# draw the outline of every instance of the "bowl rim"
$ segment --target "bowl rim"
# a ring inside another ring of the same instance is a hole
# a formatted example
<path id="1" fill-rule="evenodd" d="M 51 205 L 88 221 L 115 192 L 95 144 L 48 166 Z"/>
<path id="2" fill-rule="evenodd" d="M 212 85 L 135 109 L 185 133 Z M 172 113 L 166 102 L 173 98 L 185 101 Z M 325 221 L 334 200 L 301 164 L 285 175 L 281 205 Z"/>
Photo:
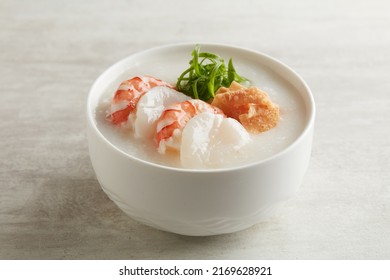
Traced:
<path id="1" fill-rule="evenodd" d="M 275 58 L 265 53 L 244 47 L 228 44 L 208 42 L 187 42 L 183 43 L 178 43 L 161 45 L 133 53 L 119 60 L 106 69 L 96 78 L 89 91 L 87 98 L 86 111 L 88 124 L 98 136 L 101 139 L 112 149 L 123 156 L 138 162 L 147 166 L 171 171 L 187 173 L 216 173 L 236 171 L 253 167 L 259 165 L 264 165 L 281 157 L 295 147 L 310 131 L 313 128 L 315 119 L 316 111 L 314 97 L 309 87 L 303 78 L 294 70 L 286 64 Z M 218 47 L 249 53 L 266 59 L 290 72 L 301 84 L 302 88 L 307 94 L 307 101 L 305 107 L 308 112 L 307 120 L 304 128 L 296 139 L 286 147 L 274 154 L 261 160 L 224 168 L 201 169 L 174 167 L 156 163 L 136 157 L 123 151 L 108 140 L 101 132 L 98 128 L 95 121 L 93 109 L 91 104 L 93 93 L 101 79 L 131 57 L 164 50 L 165 49 L 181 47 L 193 47 L 198 44 L 203 48 L 212 47 Z"/>

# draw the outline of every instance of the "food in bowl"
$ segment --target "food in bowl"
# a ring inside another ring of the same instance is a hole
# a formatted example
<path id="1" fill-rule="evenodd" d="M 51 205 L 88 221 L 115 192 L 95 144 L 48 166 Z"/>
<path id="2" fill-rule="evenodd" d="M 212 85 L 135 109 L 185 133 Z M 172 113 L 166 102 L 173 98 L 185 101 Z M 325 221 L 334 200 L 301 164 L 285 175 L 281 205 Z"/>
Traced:
<path id="1" fill-rule="evenodd" d="M 222 162 L 216 162 L 220 167 L 182 167 L 180 157 L 171 157 L 159 152 L 152 135 L 156 133 L 143 123 L 149 123 L 148 118 L 141 118 L 138 129 L 127 130 L 106 120 L 106 111 L 111 105 L 112 98 L 121 82 L 137 76 L 147 74 L 173 85 L 175 89 L 163 86 L 164 90 L 155 88 L 155 95 L 172 96 L 172 90 L 180 90 L 175 84 L 177 77 L 186 68 L 189 55 L 194 48 L 194 44 L 176 44 L 149 49 L 132 55 L 111 66 L 96 80 L 89 93 L 87 105 L 87 128 L 90 158 L 98 180 L 103 190 L 117 206 L 132 218 L 144 224 L 166 231 L 187 235 L 203 236 L 235 232 L 269 219 L 300 186 L 309 162 L 311 149 L 315 111 L 314 101 L 310 90 L 302 78 L 290 68 L 277 60 L 259 52 L 232 46 L 216 44 L 202 44 L 203 49 L 226 58 L 233 57 L 235 69 L 255 86 L 266 92 L 273 103 L 279 105 L 279 115 L 278 124 L 267 131 L 255 134 L 242 129 L 243 125 L 239 123 L 241 133 L 250 135 L 248 141 L 242 141 L 242 137 L 229 139 L 228 145 L 237 140 L 238 151 L 243 152 L 248 148 L 248 152 L 230 162 L 224 156 L 233 152 L 223 148 L 223 143 L 211 141 L 203 134 L 197 138 L 198 147 L 206 146 L 206 150 L 214 148 L 216 160 L 223 158 Z M 206 129 L 218 135 L 220 130 L 225 136 L 232 125 L 225 126 L 226 118 L 219 114 L 211 114 L 209 112 L 192 117 L 187 124 L 193 122 L 193 128 L 199 124 Z M 197 129 L 188 129 L 183 132 L 181 141 L 191 141 L 197 133 Z M 149 104 L 154 104 L 156 98 L 145 99 L 142 110 L 148 115 Z M 194 165 L 204 161 L 202 153 L 197 160 L 189 159 Z M 184 94 L 178 103 L 195 98 Z M 188 156 L 194 147 L 186 145 Z M 151 137 L 152 141 L 143 141 L 144 137 Z M 162 103 L 161 110 L 169 105 Z M 231 85 L 221 85 L 228 90 Z M 198 92 L 199 96 L 209 94 Z"/>
<path id="2" fill-rule="evenodd" d="M 258 82 L 255 78 L 249 79 L 237 74 L 231 58 L 227 67 L 222 58 L 217 54 L 206 52 L 200 52 L 200 47 L 196 46 L 192 53 L 191 66 L 178 76 L 173 73 L 167 81 L 147 75 L 137 75 L 120 82 L 116 90 L 108 90 L 102 97 L 96 112 L 96 118 L 99 129 L 113 144 L 125 152 L 151 162 L 179 168 L 223 168 L 243 165 L 263 159 L 283 149 L 295 140 L 303 128 L 305 112 L 300 98 L 291 86 L 273 76 L 271 71 L 263 70 L 268 79 L 264 86 L 270 94 L 266 93 L 257 86 Z M 210 62 L 206 63 L 207 58 Z"/>

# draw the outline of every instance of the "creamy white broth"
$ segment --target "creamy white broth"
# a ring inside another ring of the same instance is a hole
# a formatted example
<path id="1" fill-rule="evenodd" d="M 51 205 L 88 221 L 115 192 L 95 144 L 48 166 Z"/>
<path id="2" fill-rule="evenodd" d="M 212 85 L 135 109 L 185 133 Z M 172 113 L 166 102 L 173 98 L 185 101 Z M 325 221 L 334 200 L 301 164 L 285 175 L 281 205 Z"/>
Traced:
<path id="1" fill-rule="evenodd" d="M 304 130 L 306 114 L 303 101 L 296 89 L 289 83 L 281 78 L 278 74 L 265 67 L 259 67 L 258 64 L 248 59 L 234 60 L 235 67 L 238 73 L 250 79 L 252 85 L 256 86 L 267 93 L 273 102 L 278 104 L 280 108 L 280 119 L 278 125 L 269 131 L 258 134 L 251 134 L 252 142 L 244 153 L 246 157 L 240 157 L 217 168 L 221 168 L 243 165 L 265 159 L 281 151 L 290 145 L 300 134 Z M 163 165 L 175 167 L 181 167 L 180 158 L 177 153 L 159 154 L 157 150 L 157 146 L 153 139 L 136 139 L 133 135 L 132 131 L 118 127 L 106 120 L 106 111 L 110 105 L 111 99 L 120 83 L 125 80 L 137 75 L 150 75 L 168 82 L 175 84 L 176 79 L 187 66 L 185 64 L 174 64 L 169 67 L 163 66 L 170 57 L 166 57 L 159 61 L 153 61 L 154 67 L 150 68 L 150 64 L 144 65 L 140 64 L 125 72 L 109 85 L 100 99 L 99 105 L 96 109 L 96 119 L 97 127 L 107 140 L 124 152 L 144 160 Z M 175 76 L 168 73 L 176 73 Z"/>

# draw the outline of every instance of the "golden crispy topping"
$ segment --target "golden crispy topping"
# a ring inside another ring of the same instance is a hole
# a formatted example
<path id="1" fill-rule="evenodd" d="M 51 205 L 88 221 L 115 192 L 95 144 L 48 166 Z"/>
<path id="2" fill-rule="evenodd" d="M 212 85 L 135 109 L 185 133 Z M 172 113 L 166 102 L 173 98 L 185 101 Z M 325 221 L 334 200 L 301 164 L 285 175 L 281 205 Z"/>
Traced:
<path id="1" fill-rule="evenodd" d="M 237 120 L 246 128 L 248 132 L 254 133 L 258 133 L 266 131 L 276 126 L 279 120 L 279 105 L 272 103 L 267 94 L 256 87 L 247 88 L 233 81 L 229 88 L 222 87 L 217 91 L 214 99 L 211 104 L 219 108 L 229 117 L 231 117 Z"/>

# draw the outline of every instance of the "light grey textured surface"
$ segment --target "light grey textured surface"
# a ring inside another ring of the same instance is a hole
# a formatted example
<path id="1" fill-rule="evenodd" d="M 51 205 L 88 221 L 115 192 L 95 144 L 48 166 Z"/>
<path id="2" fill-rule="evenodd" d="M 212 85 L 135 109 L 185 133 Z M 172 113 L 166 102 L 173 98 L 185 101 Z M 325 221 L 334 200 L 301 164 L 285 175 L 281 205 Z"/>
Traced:
<path id="1" fill-rule="evenodd" d="M 355 1 L 212 1 L 150 1 L 89 1 L 22 1 L 0 0 L 0 223 L 0 259 L 390 259 L 390 129 L 390 8 L 387 0 Z M 131 220 L 120 211 L 100 189 L 89 160 L 85 130 L 85 106 L 87 94 L 94 80 L 107 67 L 123 57 L 146 48 L 177 42 L 206 42 L 234 44 L 267 53 L 285 62 L 301 74 L 311 87 L 317 103 L 316 129 L 311 164 L 297 197 L 290 201 L 280 217 L 266 224 L 258 225 L 240 233 L 204 238 L 185 237 L 155 230 Z"/>

